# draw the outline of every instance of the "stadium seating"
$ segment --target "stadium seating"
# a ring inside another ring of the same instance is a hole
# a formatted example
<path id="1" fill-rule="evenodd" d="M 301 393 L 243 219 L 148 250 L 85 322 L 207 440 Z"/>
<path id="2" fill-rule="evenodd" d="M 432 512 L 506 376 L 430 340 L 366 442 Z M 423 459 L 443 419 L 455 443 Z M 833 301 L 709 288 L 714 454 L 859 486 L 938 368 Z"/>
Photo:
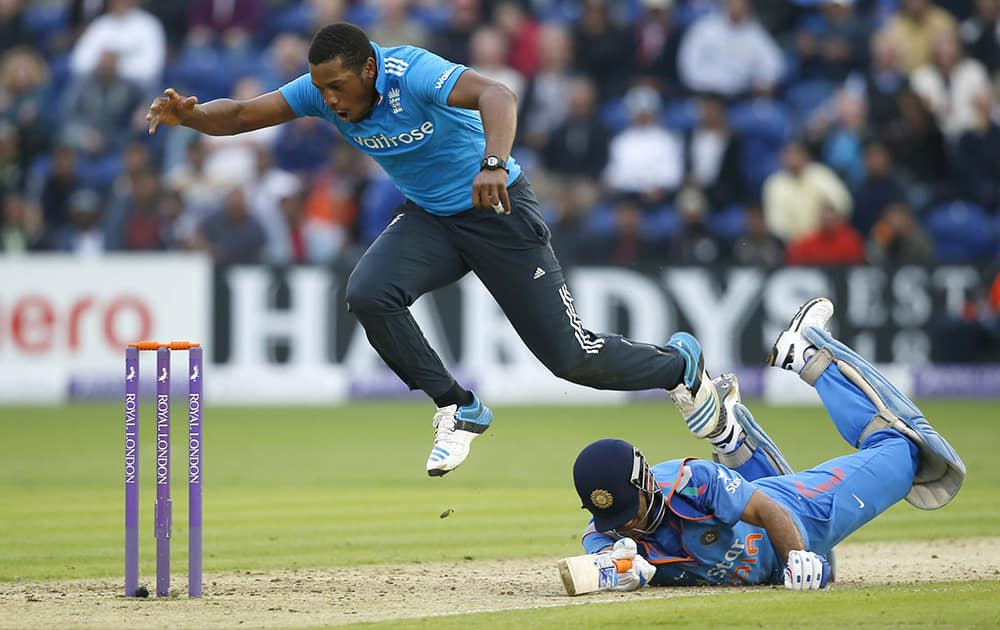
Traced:
<path id="1" fill-rule="evenodd" d="M 820 79 L 811 79 L 789 85 L 784 90 L 783 100 L 790 108 L 792 117 L 797 127 L 800 127 L 807 123 L 815 112 L 832 97 L 837 88 L 836 84 L 831 81 Z"/>
<path id="2" fill-rule="evenodd" d="M 735 204 L 710 213 L 708 217 L 708 224 L 710 232 L 715 236 L 720 239 L 727 242 L 733 242 L 743 235 L 746 229 L 746 217 L 745 208 L 741 205 Z"/>
<path id="3" fill-rule="evenodd" d="M 995 225 L 982 207 L 960 200 L 930 208 L 923 222 L 935 243 L 938 258 L 941 262 L 954 263 L 966 263 L 990 258 L 995 255 L 997 246 Z"/>

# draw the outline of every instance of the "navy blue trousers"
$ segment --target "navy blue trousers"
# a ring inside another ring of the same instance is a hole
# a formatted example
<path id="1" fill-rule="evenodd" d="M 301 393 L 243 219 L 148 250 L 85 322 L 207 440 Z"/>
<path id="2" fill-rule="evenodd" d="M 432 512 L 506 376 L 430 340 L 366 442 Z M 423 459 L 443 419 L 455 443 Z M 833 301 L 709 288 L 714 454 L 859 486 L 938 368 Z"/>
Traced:
<path id="1" fill-rule="evenodd" d="M 549 231 L 540 213 L 539 204 L 526 178 L 522 177 L 508 188 L 512 212 L 507 216 L 485 208 L 474 208 L 452 216 L 434 216 L 410 201 L 400 206 L 398 215 L 363 255 L 350 277 L 346 293 L 349 310 L 357 316 L 372 346 L 391 369 L 412 389 L 421 389 L 433 398 L 447 392 L 456 383 L 411 316 L 409 306 L 422 295 L 455 282 L 471 271 L 475 273 L 497 302 L 526 346 L 552 373 L 566 380 L 599 389 L 636 390 L 674 387 L 681 379 L 684 360 L 672 349 L 628 340 L 619 335 L 589 332 L 578 317 L 560 265 L 549 243 Z"/>

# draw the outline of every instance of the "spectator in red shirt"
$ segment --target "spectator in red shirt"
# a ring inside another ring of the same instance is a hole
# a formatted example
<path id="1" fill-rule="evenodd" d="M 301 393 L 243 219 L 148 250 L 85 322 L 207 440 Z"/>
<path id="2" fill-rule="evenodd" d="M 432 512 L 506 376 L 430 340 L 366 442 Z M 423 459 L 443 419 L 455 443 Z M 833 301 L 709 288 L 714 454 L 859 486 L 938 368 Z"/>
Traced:
<path id="1" fill-rule="evenodd" d="M 1000 313 L 1000 272 L 998 272 L 991 287 L 989 298 L 989 303 L 995 312 Z"/>
<path id="2" fill-rule="evenodd" d="M 859 264 L 864 262 L 865 247 L 863 238 L 857 230 L 850 226 L 839 212 L 827 204 L 821 211 L 821 223 L 818 231 L 792 242 L 788 247 L 786 253 L 786 263 L 792 265 L 812 265 L 817 266 Z"/>
<path id="3" fill-rule="evenodd" d="M 504 1 L 497 5 L 493 14 L 493 21 L 508 38 L 508 54 L 507 65 L 519 72 L 522 76 L 532 77 L 539 68 L 540 60 L 540 25 L 515 1 Z"/>

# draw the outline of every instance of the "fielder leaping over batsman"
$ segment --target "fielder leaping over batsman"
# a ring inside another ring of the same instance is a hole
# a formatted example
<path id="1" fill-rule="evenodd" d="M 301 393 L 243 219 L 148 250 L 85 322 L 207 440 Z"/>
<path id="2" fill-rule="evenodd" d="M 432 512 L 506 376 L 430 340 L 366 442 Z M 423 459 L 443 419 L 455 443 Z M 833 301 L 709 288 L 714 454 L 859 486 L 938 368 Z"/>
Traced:
<path id="1" fill-rule="evenodd" d="M 809 470 L 793 473 L 779 450 L 740 401 L 737 382 L 731 374 L 710 381 L 697 340 L 685 333 L 674 334 L 668 345 L 683 351 L 687 367 L 684 382 L 670 393 L 692 433 L 713 443 L 713 462 L 690 458 L 664 462 L 649 468 L 639 450 L 624 441 L 607 439 L 588 445 L 574 464 L 574 483 L 585 508 L 594 516 L 581 541 L 586 551 L 606 561 L 618 560 L 618 569 L 602 575 L 601 588 L 633 590 L 649 584 L 663 586 L 780 584 L 795 590 L 824 588 L 831 579 L 830 556 L 836 544 L 903 498 L 920 509 L 939 509 L 954 497 L 965 478 L 964 464 L 949 444 L 930 426 L 919 410 L 867 361 L 830 335 L 825 328 L 833 313 L 832 302 L 819 297 L 804 304 L 775 342 L 767 363 L 793 371 L 815 388 L 841 436 L 859 452 L 827 461 Z M 573 573 L 562 560 L 559 565 L 569 593 L 574 594 Z"/>

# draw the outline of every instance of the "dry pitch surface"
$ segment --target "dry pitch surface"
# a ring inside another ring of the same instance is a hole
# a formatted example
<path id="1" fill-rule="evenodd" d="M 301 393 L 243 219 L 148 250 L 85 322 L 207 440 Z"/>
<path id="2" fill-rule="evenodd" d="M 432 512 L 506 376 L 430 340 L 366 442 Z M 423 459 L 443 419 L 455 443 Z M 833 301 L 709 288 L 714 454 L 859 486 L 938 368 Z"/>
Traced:
<path id="1" fill-rule="evenodd" d="M 553 562 L 505 560 L 403 565 L 389 570 L 380 566 L 271 572 L 248 572 L 206 575 L 204 599 L 190 602 L 183 593 L 187 576 L 174 576 L 175 592 L 169 601 L 127 599 L 120 596 L 121 580 L 100 579 L 59 582 L 0 583 L 0 628 L 110 628 L 133 627 L 194 628 L 247 627 L 277 628 L 331 625 L 469 612 L 545 607 L 633 597 L 652 598 L 679 597 L 702 594 L 710 588 L 651 588 L 632 594 L 606 593 L 570 599 L 565 596 Z M 933 543 L 845 543 L 838 548 L 839 584 L 868 585 L 937 581 L 1000 579 L 1000 537 Z"/>

